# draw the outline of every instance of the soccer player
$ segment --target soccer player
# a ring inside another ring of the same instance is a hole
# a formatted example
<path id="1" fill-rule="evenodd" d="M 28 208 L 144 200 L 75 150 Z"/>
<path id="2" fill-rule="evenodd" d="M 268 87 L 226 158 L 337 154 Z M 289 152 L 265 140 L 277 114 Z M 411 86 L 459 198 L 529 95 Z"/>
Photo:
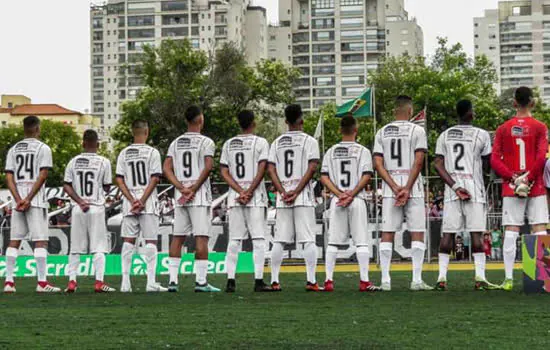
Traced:
<path id="1" fill-rule="evenodd" d="M 509 291 L 513 289 L 513 273 L 517 247 L 516 242 L 519 235 L 520 228 L 524 223 L 525 216 L 527 216 L 533 234 L 538 235 L 546 234 L 546 225 L 548 221 L 548 207 L 543 176 L 548 146 L 547 126 L 532 116 L 531 111 L 535 107 L 535 102 L 532 90 L 527 87 L 520 87 L 515 91 L 514 106 L 517 111 L 516 116 L 508 120 L 497 129 L 495 137 L 491 159 L 491 166 L 502 179 L 503 210 L 502 223 L 505 228 L 503 251 L 505 270 L 505 280 L 502 285 L 503 289 Z"/>
<path id="2" fill-rule="evenodd" d="M 212 198 L 209 176 L 213 168 L 215 145 L 211 139 L 201 134 L 204 123 L 204 117 L 201 109 L 197 106 L 190 106 L 185 113 L 187 125 L 187 132 L 174 140 L 169 147 L 167 156 L 163 166 L 165 177 L 175 186 L 175 197 L 176 203 L 173 234 L 169 254 L 169 292 L 178 292 L 178 277 L 181 260 L 181 252 L 186 236 L 194 235 L 195 241 L 195 271 L 196 275 L 195 292 L 219 292 L 220 289 L 213 287 L 207 282 L 208 262 L 208 244 L 211 226 L 210 209 Z"/>
<path id="3" fill-rule="evenodd" d="M 390 269 L 393 247 L 394 233 L 401 229 L 404 218 L 406 217 L 407 227 L 411 235 L 411 244 L 413 272 L 413 278 L 410 286 L 411 290 L 420 291 L 434 289 L 422 281 L 422 269 L 424 256 L 426 248 L 424 241 L 424 233 L 426 229 L 426 214 L 424 202 L 425 198 L 421 173 L 427 147 L 427 140 L 425 130 L 419 126 L 409 122 L 413 112 L 413 103 L 410 97 L 401 95 L 397 97 L 395 108 L 395 121 L 384 126 L 376 135 L 373 153 L 376 170 L 383 180 L 383 194 L 380 253 L 380 261 L 382 276 L 381 288 L 385 291 L 391 291 Z"/>
<path id="4" fill-rule="evenodd" d="M 130 270 L 132 265 L 132 260 L 135 250 L 135 244 L 140 232 L 146 242 L 145 249 L 145 258 L 147 266 L 147 277 L 146 292 L 164 292 L 168 290 L 156 282 L 157 254 L 158 256 L 157 244 L 159 228 L 159 219 L 157 191 L 157 186 L 162 174 L 160 153 L 152 147 L 146 144 L 149 134 L 149 126 L 147 121 L 137 120 L 132 123 L 132 132 L 134 139 L 134 143 L 123 150 L 118 157 L 116 171 L 116 181 L 123 195 L 123 218 L 121 230 L 123 241 L 121 254 L 122 266 L 122 277 L 121 292 L 131 292 Z"/>
<path id="5" fill-rule="evenodd" d="M 365 188 L 373 174 L 371 151 L 355 142 L 358 130 L 357 123 L 353 116 L 346 116 L 341 119 L 340 128 L 343 140 L 328 150 L 323 159 L 321 171 L 321 182 L 334 196 L 330 205 L 330 224 L 328 232 L 328 243 L 325 260 L 326 278 L 324 286 L 324 291 L 330 292 L 334 291 L 333 276 L 338 250 L 338 246 L 347 245 L 351 236 L 356 247 L 356 254 L 360 270 L 360 282 L 359 291 L 364 292 L 369 292 L 381 290 L 369 281 L 369 258 L 370 260 L 368 229 L 368 218 Z"/>
<path id="6" fill-rule="evenodd" d="M 99 139 L 97 132 L 93 130 L 85 130 L 83 137 L 83 144 L 84 152 L 70 161 L 65 170 L 64 191 L 73 201 L 73 205 L 71 216 L 71 245 L 68 268 L 69 274 L 69 282 L 65 292 L 72 293 L 77 290 L 77 272 L 80 261 L 80 254 L 87 254 L 88 248 L 93 255 L 93 263 L 95 270 L 95 293 L 102 293 L 115 292 L 116 290 L 104 283 L 105 261 L 105 254 L 109 252 L 109 244 L 106 226 L 105 209 L 105 192 L 109 192 L 112 181 L 111 163 L 107 159 L 97 154 Z"/>
<path id="7" fill-rule="evenodd" d="M 279 273 L 283 259 L 284 245 L 295 241 L 302 245 L 304 259 L 306 264 L 307 278 L 306 291 L 319 291 L 320 289 L 316 281 L 317 249 L 315 242 L 315 220 L 313 187 L 311 181 L 316 171 L 320 159 L 318 141 L 303 132 L 303 114 L 300 105 L 288 105 L 285 110 L 285 115 L 288 131 L 276 139 L 271 146 L 269 155 L 268 172 L 278 193 L 276 208 L 277 208 L 274 241 L 271 253 L 271 271 L 272 287 L 274 291 L 281 291 L 281 286 L 279 282 Z"/>
<path id="8" fill-rule="evenodd" d="M 468 100 L 462 100 L 457 103 L 458 125 L 450 128 L 443 132 L 438 138 L 436 149 L 435 169 L 446 184 L 444 197 L 445 203 L 445 208 L 443 216 L 442 237 L 439 250 L 439 277 L 435 289 L 443 291 L 447 290 L 447 273 L 452 247 L 453 237 L 456 233 L 464 231 L 469 232 L 472 238 L 472 248 L 475 266 L 475 290 L 495 289 L 498 287 L 486 281 L 485 272 L 486 258 L 483 247 L 482 238 L 483 234 L 486 230 L 486 202 L 483 170 L 489 171 L 489 159 L 491 152 L 491 141 L 489 133 L 482 129 L 472 126 L 474 115 L 472 103 Z"/>
<path id="9" fill-rule="evenodd" d="M 19 248 L 22 240 L 30 240 L 34 242 L 34 257 L 36 261 L 36 266 L 38 283 L 35 292 L 44 293 L 59 293 L 61 289 L 50 284 L 47 280 L 47 249 L 49 237 L 48 216 L 47 210 L 49 205 L 46 199 L 45 190 L 45 184 L 49 171 L 52 167 L 52 153 L 50 148 L 38 139 L 40 135 L 40 120 L 35 116 L 28 116 L 23 121 L 25 139 L 17 143 L 9 150 L 6 161 L 6 182 L 16 204 L 11 221 L 10 241 L 6 251 L 6 277 L 4 289 L 4 293 L 15 293 L 14 271 Z"/>
<path id="10" fill-rule="evenodd" d="M 266 245 L 265 238 L 265 217 L 267 205 L 267 194 L 263 179 L 265 175 L 269 150 L 269 145 L 266 139 L 253 135 L 256 126 L 254 112 L 247 110 L 238 113 L 238 120 L 242 133 L 226 142 L 223 147 L 221 157 L 221 175 L 230 187 L 228 200 L 229 232 L 229 241 L 226 258 L 226 266 L 228 278 L 226 292 L 235 292 L 236 287 L 235 276 L 239 253 L 241 249 L 243 240 L 250 234 L 253 246 L 253 257 L 255 269 L 255 284 L 254 291 L 259 292 L 268 292 L 272 289 L 264 283 L 263 278 Z"/>

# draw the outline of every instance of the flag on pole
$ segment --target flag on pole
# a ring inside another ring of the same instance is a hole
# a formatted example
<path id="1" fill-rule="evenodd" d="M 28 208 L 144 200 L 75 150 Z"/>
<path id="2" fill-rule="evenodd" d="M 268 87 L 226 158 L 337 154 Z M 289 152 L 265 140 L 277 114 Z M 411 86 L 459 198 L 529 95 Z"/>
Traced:
<path id="1" fill-rule="evenodd" d="M 426 110 L 426 106 L 423 110 L 416 115 L 411 118 L 410 121 L 410 122 L 420 126 L 426 129 L 427 125 L 426 115 L 427 117 Z"/>
<path id="2" fill-rule="evenodd" d="M 336 115 L 338 117 L 342 117 L 348 114 L 352 114 L 356 118 L 374 117 L 374 107 L 373 103 L 374 99 L 374 90 L 371 88 L 367 88 L 361 95 L 355 99 L 346 102 L 338 107 Z"/>
<path id="3" fill-rule="evenodd" d="M 323 130 L 323 119 L 324 117 L 322 113 L 320 115 L 316 129 L 315 128 L 314 138 L 318 140 L 321 138 Z"/>

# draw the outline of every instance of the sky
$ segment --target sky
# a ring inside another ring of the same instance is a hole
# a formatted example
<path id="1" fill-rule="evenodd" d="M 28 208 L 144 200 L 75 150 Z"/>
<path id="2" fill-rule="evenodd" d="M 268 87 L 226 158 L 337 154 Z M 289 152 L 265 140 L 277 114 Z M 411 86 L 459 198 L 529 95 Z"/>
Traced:
<path id="1" fill-rule="evenodd" d="M 0 0 L 0 94 L 23 94 L 31 98 L 34 103 L 57 103 L 65 107 L 83 112 L 90 108 L 90 71 L 89 0 Z M 469 54 L 473 54 L 473 17 L 482 16 L 484 9 L 496 8 L 498 0 L 405 0 L 405 6 L 410 16 L 416 17 L 424 32 L 425 54 L 429 56 L 435 51 L 438 36 L 448 37 L 451 43 L 461 42 Z M 253 4 L 266 7 L 270 22 L 276 22 L 278 15 L 278 0 L 253 0 Z"/>

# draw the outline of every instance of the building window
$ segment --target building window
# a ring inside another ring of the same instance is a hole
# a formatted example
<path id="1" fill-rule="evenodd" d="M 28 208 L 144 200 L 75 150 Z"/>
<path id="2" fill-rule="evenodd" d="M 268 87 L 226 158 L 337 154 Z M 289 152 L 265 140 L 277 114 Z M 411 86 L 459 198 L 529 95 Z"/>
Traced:
<path id="1" fill-rule="evenodd" d="M 8 102 L 8 108 L 13 108 L 13 103 L 12 102 Z"/>
<path id="2" fill-rule="evenodd" d="M 408 35 L 409 33 L 408 29 L 403 29 L 402 31 L 401 29 L 401 34 L 404 35 Z"/>

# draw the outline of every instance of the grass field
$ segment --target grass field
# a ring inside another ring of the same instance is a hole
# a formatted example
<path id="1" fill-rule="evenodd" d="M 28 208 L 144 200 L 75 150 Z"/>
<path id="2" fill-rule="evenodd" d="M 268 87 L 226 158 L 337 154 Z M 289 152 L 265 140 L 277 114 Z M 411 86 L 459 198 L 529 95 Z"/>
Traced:
<path id="1" fill-rule="evenodd" d="M 357 292 L 357 275 L 353 273 L 340 273 L 335 276 L 336 289 L 334 293 L 304 293 L 304 273 L 286 273 L 281 276 L 284 292 L 257 295 L 252 292 L 252 275 L 239 276 L 237 294 L 193 294 L 192 289 L 193 277 L 184 277 L 178 294 L 144 294 L 144 278 L 134 278 L 134 294 L 94 295 L 91 291 L 93 280 L 81 278 L 79 291 L 72 295 L 35 295 L 34 290 L 34 279 L 18 279 L 17 284 L 18 294 L 0 296 L 0 348 L 64 348 L 71 346 L 81 349 L 96 348 L 263 348 L 270 347 L 291 349 L 298 348 L 316 349 L 369 348 L 392 349 L 425 348 L 435 349 L 476 347 L 482 349 L 537 349 L 549 346 L 550 330 L 546 322 L 550 309 L 548 295 L 527 296 L 521 293 L 520 274 L 518 270 L 516 291 L 473 292 L 472 287 L 472 272 L 450 271 L 449 278 L 451 291 L 445 293 L 429 292 L 410 293 L 407 289 L 410 273 L 402 272 L 393 274 L 393 291 L 388 293 L 366 294 Z M 488 279 L 500 282 L 503 271 L 488 271 Z M 221 287 L 225 285 L 224 276 L 210 276 L 211 283 Z M 437 274 L 430 272 L 424 274 L 426 282 L 434 282 Z M 60 286 L 65 286 L 66 279 L 53 279 Z M 110 277 L 108 281 L 118 288 L 118 280 Z"/>

